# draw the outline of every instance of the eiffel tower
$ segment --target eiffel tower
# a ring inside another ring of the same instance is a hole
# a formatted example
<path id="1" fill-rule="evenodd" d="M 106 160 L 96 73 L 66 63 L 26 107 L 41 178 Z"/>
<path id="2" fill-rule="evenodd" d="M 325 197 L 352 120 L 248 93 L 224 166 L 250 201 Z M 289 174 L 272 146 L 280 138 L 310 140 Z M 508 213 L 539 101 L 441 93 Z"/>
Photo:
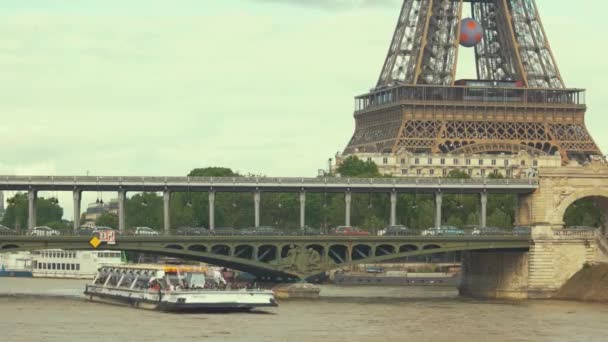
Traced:
<path id="1" fill-rule="evenodd" d="M 522 151 L 535 155 L 559 155 L 564 165 L 574 160 L 582 164 L 593 160 L 606 161 L 585 127 L 584 118 L 586 107 L 583 89 L 566 88 L 553 55 L 534 0 L 404 0 L 392 42 L 376 87 L 366 94 L 356 97 L 355 112 L 356 130 L 343 155 L 358 153 L 436 153 L 469 154 L 518 153 Z M 473 26 L 479 25 L 480 32 L 474 45 L 474 50 L 477 80 L 456 80 L 459 47 L 467 37 L 463 17 L 464 3 L 470 3 Z"/>

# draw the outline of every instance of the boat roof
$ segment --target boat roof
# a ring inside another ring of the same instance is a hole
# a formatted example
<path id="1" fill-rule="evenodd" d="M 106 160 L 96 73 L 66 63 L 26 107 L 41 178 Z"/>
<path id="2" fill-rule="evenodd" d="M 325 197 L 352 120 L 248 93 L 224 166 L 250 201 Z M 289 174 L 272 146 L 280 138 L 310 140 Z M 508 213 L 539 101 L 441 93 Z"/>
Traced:
<path id="1" fill-rule="evenodd" d="M 186 272 L 204 272 L 208 270 L 208 268 L 199 266 L 189 265 L 169 265 L 147 264 L 129 264 L 125 265 L 105 265 L 101 267 L 116 269 L 135 270 L 144 270 L 163 271 L 167 273 Z"/>

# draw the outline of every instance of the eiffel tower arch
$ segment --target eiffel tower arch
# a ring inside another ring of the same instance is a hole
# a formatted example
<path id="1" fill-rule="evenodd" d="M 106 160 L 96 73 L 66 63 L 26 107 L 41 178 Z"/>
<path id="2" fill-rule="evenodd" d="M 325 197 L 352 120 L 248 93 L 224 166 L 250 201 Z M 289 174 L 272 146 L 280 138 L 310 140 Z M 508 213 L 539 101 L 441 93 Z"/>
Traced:
<path id="1" fill-rule="evenodd" d="M 390 155 L 400 153 L 438 155 L 516 154 L 524 152 L 529 155 L 542 156 L 555 156 L 563 166 L 575 161 L 580 164 L 606 161 L 585 126 L 585 93 L 583 89 L 567 88 L 560 73 L 534 0 L 404 0 L 392 41 L 376 86 L 368 93 L 355 98 L 355 131 L 342 156 L 362 154 Z M 470 6 L 471 16 L 482 28 L 481 40 L 474 46 L 477 80 L 457 80 L 456 73 L 461 36 L 461 24 Z"/>

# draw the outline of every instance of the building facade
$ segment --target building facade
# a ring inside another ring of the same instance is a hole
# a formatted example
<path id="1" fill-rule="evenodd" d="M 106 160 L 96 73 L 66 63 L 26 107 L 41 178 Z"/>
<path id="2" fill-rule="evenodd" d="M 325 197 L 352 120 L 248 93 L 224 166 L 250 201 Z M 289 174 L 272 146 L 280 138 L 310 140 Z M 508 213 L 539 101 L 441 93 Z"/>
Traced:
<path id="1" fill-rule="evenodd" d="M 534 176 L 538 167 L 560 167 L 562 162 L 559 155 L 532 155 L 522 151 L 516 154 L 467 154 L 433 153 L 412 153 L 404 151 L 396 154 L 388 153 L 384 154 L 374 153 L 357 153 L 337 155 L 335 166 L 336 170 L 348 156 L 355 156 L 364 161 L 373 161 L 378 167 L 380 173 L 397 177 L 446 177 L 452 170 L 458 170 L 466 173 L 472 178 L 485 178 L 493 174 L 508 178 L 517 178 Z"/>

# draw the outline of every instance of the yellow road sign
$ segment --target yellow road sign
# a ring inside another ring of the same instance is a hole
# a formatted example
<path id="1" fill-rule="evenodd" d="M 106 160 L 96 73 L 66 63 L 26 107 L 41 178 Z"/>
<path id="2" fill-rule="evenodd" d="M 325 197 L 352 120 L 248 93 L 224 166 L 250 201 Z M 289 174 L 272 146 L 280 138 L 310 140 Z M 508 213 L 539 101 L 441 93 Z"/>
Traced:
<path id="1" fill-rule="evenodd" d="M 96 248 L 101 244 L 101 240 L 95 236 L 88 242 L 95 248 Z"/>

